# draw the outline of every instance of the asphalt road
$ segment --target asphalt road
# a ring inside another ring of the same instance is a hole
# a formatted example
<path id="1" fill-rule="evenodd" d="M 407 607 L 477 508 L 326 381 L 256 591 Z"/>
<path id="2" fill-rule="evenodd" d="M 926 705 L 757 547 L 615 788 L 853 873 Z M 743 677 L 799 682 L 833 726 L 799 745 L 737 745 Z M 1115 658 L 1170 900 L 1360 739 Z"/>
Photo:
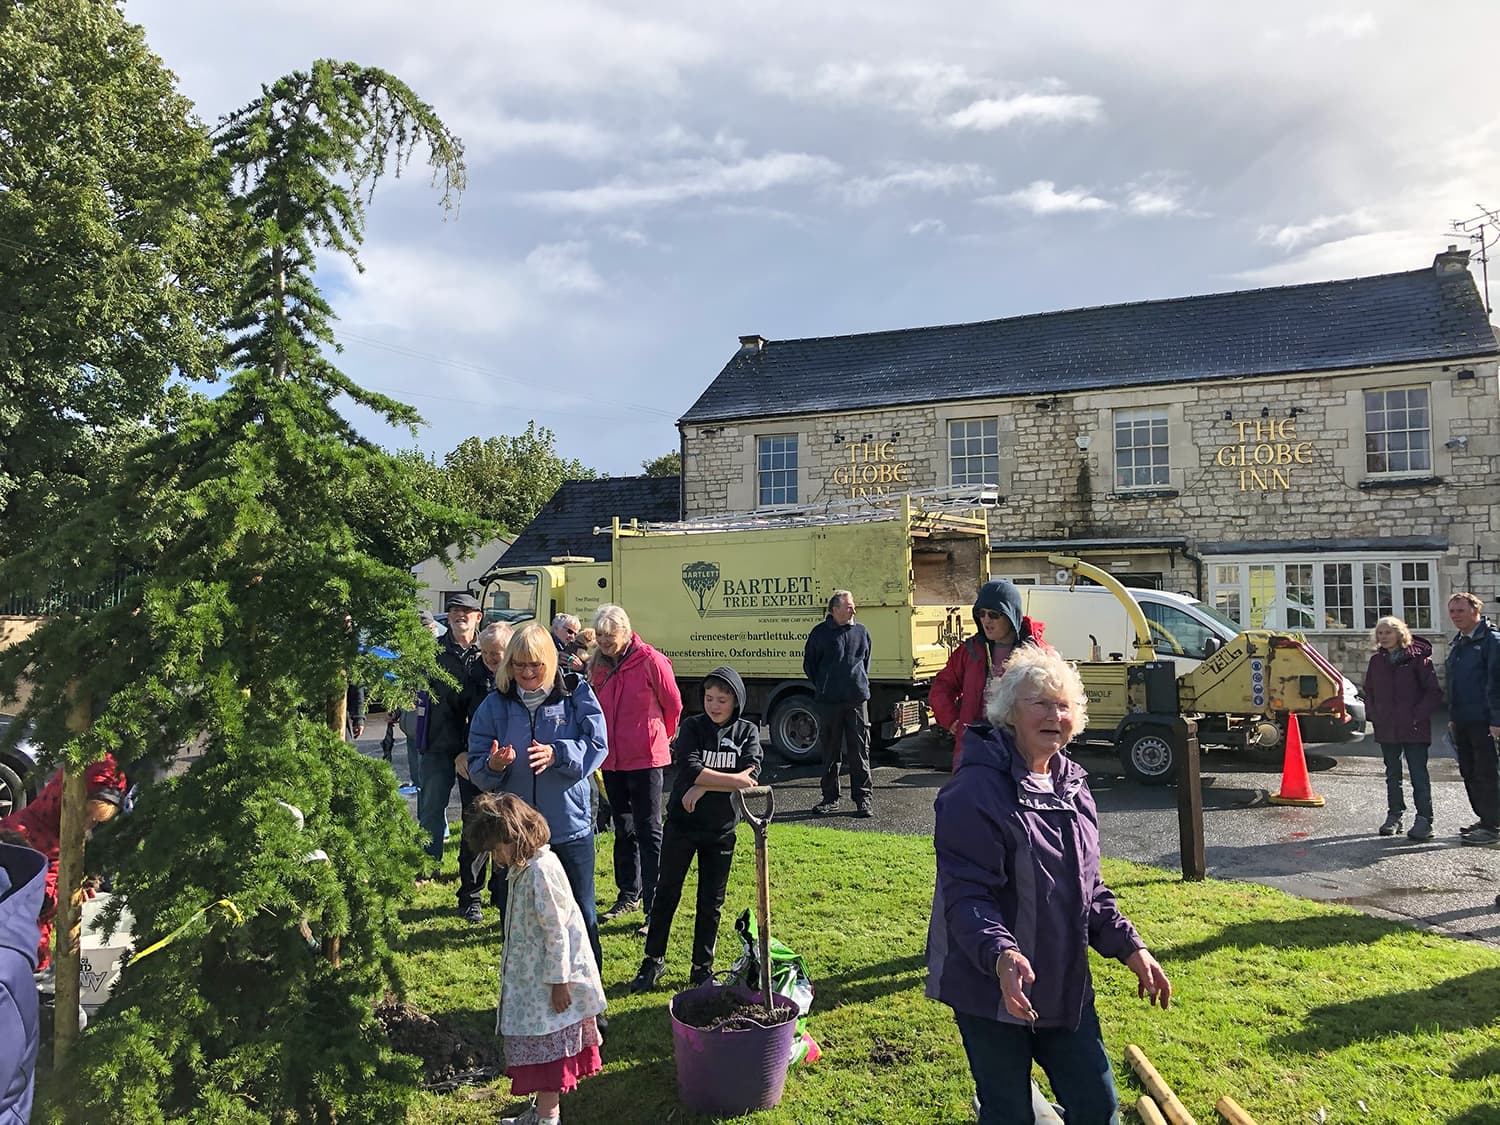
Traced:
<path id="1" fill-rule="evenodd" d="M 1201 759 L 1207 872 L 1212 877 L 1253 881 L 1316 900 L 1348 904 L 1365 912 L 1458 936 L 1500 944 L 1500 913 L 1494 898 L 1500 887 L 1500 848 L 1460 846 L 1457 828 L 1474 820 L 1453 757 L 1442 745 L 1443 717 L 1436 718 L 1431 766 L 1436 836 L 1426 843 L 1378 836 L 1376 829 L 1385 816 L 1384 772 L 1379 746 L 1372 741 L 1309 745 L 1307 757 L 1314 790 L 1328 800 L 1323 809 L 1271 806 L 1266 799 L 1280 788 L 1281 752 L 1252 754 L 1212 751 Z M 926 733 L 905 740 L 874 771 L 876 817 L 857 820 L 846 794 L 842 812 L 821 818 L 810 811 L 820 798 L 818 767 L 772 766 L 767 777 L 776 787 L 776 821 L 820 824 L 834 831 L 876 831 L 931 835 L 934 797 L 949 773 L 936 765 L 948 753 L 935 734 Z M 1113 753 L 1086 747 L 1075 755 L 1087 769 L 1100 814 L 1104 853 L 1179 871 L 1176 788 L 1151 788 L 1126 780 Z M 394 765 L 405 780 L 404 745 L 398 734 Z M 360 748 L 378 755 L 378 741 L 366 737 Z M 369 729 L 378 736 L 384 725 L 377 716 Z M 459 818 L 455 791 L 449 818 Z"/>

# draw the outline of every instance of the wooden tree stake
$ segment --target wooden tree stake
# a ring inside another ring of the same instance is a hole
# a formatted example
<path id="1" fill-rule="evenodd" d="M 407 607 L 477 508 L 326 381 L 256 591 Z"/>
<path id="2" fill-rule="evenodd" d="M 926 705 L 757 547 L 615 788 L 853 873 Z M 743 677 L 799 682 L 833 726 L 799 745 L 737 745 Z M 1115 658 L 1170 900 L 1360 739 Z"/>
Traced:
<path id="1" fill-rule="evenodd" d="M 60 806 L 58 891 L 58 909 L 55 926 L 54 981 L 54 1064 L 60 1067 L 80 1032 L 82 893 L 87 794 L 85 771 L 81 768 L 69 765 L 64 767 Z M 89 706 L 75 695 L 73 709 L 69 717 L 69 727 L 75 734 L 86 730 L 90 720 Z"/>
<path id="2" fill-rule="evenodd" d="M 1225 1095 L 1220 1097 L 1216 1105 L 1217 1111 L 1229 1125 L 1256 1125 L 1256 1123 L 1246 1111 L 1231 1097 Z"/>
<path id="3" fill-rule="evenodd" d="M 1157 1071 L 1143 1051 L 1132 1043 L 1126 1047 L 1125 1058 L 1160 1109 L 1163 1116 L 1170 1125 L 1198 1125 Z"/>
<path id="4" fill-rule="evenodd" d="M 1136 1104 L 1136 1110 L 1144 1125 L 1167 1125 L 1166 1119 L 1162 1115 L 1155 1102 L 1149 1095 L 1141 1095 Z"/>

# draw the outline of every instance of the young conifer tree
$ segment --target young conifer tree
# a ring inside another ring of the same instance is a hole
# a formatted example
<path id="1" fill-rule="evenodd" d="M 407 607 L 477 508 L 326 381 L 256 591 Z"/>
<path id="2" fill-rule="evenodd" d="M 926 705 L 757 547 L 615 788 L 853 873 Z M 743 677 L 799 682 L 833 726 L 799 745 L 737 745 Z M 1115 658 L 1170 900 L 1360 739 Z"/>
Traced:
<path id="1" fill-rule="evenodd" d="M 184 773 L 146 788 L 135 811 L 100 835 L 90 853 L 115 872 L 115 889 L 134 916 L 137 949 L 174 934 L 168 944 L 128 965 L 114 995 L 75 1049 L 51 1119 L 86 1121 L 394 1121 L 413 1086 L 412 1061 L 390 1053 L 374 1023 L 372 1004 L 395 979 L 391 946 L 419 858 L 418 838 L 385 763 L 363 757 L 327 726 L 323 707 L 350 675 L 379 694 L 405 692 L 434 670 L 432 638 L 417 620 L 410 560 L 363 497 L 378 496 L 424 534 L 432 554 L 475 533 L 478 521 L 421 495 L 404 465 L 359 435 L 337 408 L 342 396 L 399 425 L 420 420 L 407 406 L 360 388 L 331 363 L 333 314 L 312 279 L 320 249 L 356 256 L 374 183 L 424 149 L 448 205 L 463 186 L 462 146 L 424 102 L 388 72 L 325 60 L 275 83 L 217 130 L 217 169 L 238 222 L 239 276 L 221 394 L 175 393 L 156 432 L 130 449 L 111 484 L 0 573 L 56 573 L 70 559 L 72 582 L 89 589 L 117 572 L 129 575 L 112 605 L 60 614 L 0 662 L 0 681 L 29 665 L 36 688 L 23 717 L 78 763 L 111 751 L 131 769 L 193 745 L 202 752 Z M 55 727 L 74 684 L 94 702 L 91 729 L 71 742 Z M 390 662 L 361 651 L 365 634 L 404 654 Z"/>

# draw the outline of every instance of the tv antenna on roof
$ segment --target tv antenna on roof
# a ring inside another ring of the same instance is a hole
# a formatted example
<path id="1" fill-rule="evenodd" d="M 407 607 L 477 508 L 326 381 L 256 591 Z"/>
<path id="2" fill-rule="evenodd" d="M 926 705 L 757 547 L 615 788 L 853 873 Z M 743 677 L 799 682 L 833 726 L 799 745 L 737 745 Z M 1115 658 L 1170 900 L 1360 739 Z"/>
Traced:
<path id="1" fill-rule="evenodd" d="M 1493 314 L 1493 307 L 1490 300 L 1487 268 L 1489 248 L 1500 239 L 1500 213 L 1477 203 L 1478 214 L 1467 219 L 1452 221 L 1451 226 L 1454 231 L 1464 234 L 1479 247 L 1477 256 L 1482 268 L 1485 308 L 1487 314 Z"/>

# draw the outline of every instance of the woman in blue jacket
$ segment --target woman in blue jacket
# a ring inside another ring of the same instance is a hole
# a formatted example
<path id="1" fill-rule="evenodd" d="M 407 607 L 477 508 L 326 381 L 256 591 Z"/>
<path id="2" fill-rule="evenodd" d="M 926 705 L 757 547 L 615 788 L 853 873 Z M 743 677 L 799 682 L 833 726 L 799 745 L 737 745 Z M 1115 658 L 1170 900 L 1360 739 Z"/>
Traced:
<path id="1" fill-rule="evenodd" d="M 574 673 L 559 673 L 557 650 L 547 630 L 532 622 L 514 633 L 506 649 L 504 662 L 495 675 L 496 690 L 490 693 L 473 716 L 468 735 L 469 780 L 480 790 L 510 792 L 538 810 L 549 825 L 551 849 L 561 863 L 585 922 L 596 962 L 602 969 L 595 903 L 595 845 L 589 776 L 602 765 L 608 750 L 603 713 L 589 685 Z M 502 884 L 500 908 L 503 919 L 507 884 Z"/>
<path id="2" fill-rule="evenodd" d="M 960 766 L 936 799 L 937 881 L 928 938 L 928 996 L 952 1006 L 979 1095 L 981 1125 L 1017 1125 L 1033 1121 L 1030 1075 L 1034 1059 L 1045 1071 L 1071 1125 L 1118 1125 L 1118 1099 L 1094 1004 L 1087 949 L 1122 962 L 1137 975 L 1139 994 L 1166 1009 L 1171 984 L 1101 879 L 1097 814 L 1083 769 L 1060 752 L 1086 724 L 1086 696 L 1076 669 L 1050 650 L 1022 646 L 1013 653 L 987 704 L 986 722 L 963 729 Z"/>

